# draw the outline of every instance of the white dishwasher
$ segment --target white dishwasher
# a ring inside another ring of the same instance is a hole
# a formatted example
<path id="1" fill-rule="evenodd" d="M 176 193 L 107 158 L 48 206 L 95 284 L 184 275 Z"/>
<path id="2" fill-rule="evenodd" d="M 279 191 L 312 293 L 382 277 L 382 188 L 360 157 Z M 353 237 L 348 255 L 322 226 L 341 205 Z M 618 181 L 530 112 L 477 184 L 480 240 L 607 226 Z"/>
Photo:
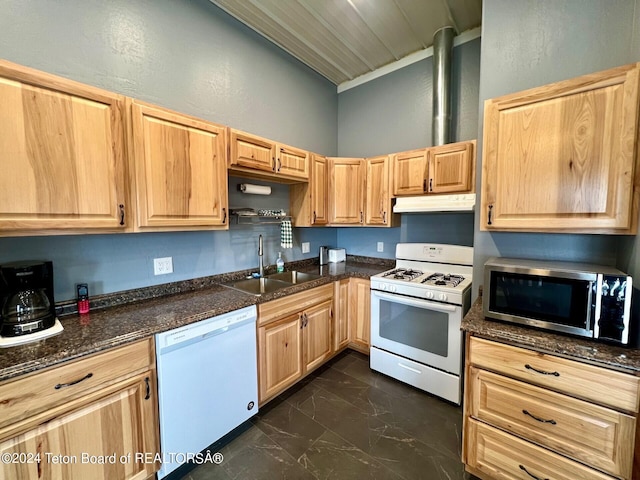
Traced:
<path id="1" fill-rule="evenodd" d="M 256 332 L 256 306 L 251 306 L 155 335 L 156 345 L 160 426 L 160 445 L 162 456 L 162 464 L 157 477 L 162 479 L 187 460 L 189 454 L 197 454 L 258 412 Z"/>

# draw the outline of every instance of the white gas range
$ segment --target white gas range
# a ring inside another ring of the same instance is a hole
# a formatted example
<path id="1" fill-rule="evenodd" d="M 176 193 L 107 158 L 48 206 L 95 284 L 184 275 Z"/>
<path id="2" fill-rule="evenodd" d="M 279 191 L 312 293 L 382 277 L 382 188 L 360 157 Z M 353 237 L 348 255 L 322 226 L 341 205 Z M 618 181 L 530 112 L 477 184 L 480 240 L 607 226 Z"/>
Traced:
<path id="1" fill-rule="evenodd" d="M 470 308 L 473 254 L 472 247 L 453 245 L 418 243 L 401 243 L 396 246 L 396 268 L 371 277 L 371 368 L 457 404 L 461 402 L 462 335 L 460 328 L 462 318 Z"/>

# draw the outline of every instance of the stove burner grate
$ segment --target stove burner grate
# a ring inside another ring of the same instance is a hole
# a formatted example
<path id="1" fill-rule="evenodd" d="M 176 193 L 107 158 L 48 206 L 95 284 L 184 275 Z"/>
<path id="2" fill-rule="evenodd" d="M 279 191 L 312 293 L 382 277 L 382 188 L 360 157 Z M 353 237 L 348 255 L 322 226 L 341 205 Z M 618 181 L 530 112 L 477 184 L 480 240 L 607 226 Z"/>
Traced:
<path id="1" fill-rule="evenodd" d="M 396 279 L 411 281 L 424 273 L 418 270 L 402 268 L 397 268 L 383 275 L 384 277 L 388 277 Z"/>
<path id="2" fill-rule="evenodd" d="M 434 273 L 425 278 L 421 283 L 425 284 L 441 286 L 446 286 L 455 287 L 459 285 L 464 279 L 464 277 L 460 275 L 437 273 Z"/>

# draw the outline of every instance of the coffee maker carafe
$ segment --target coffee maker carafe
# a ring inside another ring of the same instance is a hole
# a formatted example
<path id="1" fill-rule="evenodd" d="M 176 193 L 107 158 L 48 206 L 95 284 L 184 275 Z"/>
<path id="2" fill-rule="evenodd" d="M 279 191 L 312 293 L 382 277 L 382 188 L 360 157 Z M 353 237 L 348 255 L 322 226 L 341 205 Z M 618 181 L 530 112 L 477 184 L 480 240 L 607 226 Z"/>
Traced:
<path id="1" fill-rule="evenodd" d="M 52 327 L 55 323 L 55 305 L 53 295 L 53 272 L 52 261 L 23 261 L 0 265 L 0 337 L 13 337 L 37 332 Z"/>

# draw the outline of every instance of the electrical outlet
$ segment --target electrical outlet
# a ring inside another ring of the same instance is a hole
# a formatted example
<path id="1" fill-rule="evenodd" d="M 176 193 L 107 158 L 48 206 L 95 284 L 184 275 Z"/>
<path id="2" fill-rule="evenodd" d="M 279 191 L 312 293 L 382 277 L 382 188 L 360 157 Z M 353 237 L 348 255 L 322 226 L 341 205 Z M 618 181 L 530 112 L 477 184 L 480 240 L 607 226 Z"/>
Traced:
<path id="1" fill-rule="evenodd" d="M 309 253 L 310 251 L 310 242 L 302 242 L 301 247 L 302 245 L 302 253 Z"/>
<path id="2" fill-rule="evenodd" d="M 161 258 L 154 258 L 154 275 L 160 275 L 173 273 L 172 257 L 165 257 Z"/>
<path id="3" fill-rule="evenodd" d="M 383 252 L 384 250 L 384 242 L 377 242 L 377 252 Z"/>

